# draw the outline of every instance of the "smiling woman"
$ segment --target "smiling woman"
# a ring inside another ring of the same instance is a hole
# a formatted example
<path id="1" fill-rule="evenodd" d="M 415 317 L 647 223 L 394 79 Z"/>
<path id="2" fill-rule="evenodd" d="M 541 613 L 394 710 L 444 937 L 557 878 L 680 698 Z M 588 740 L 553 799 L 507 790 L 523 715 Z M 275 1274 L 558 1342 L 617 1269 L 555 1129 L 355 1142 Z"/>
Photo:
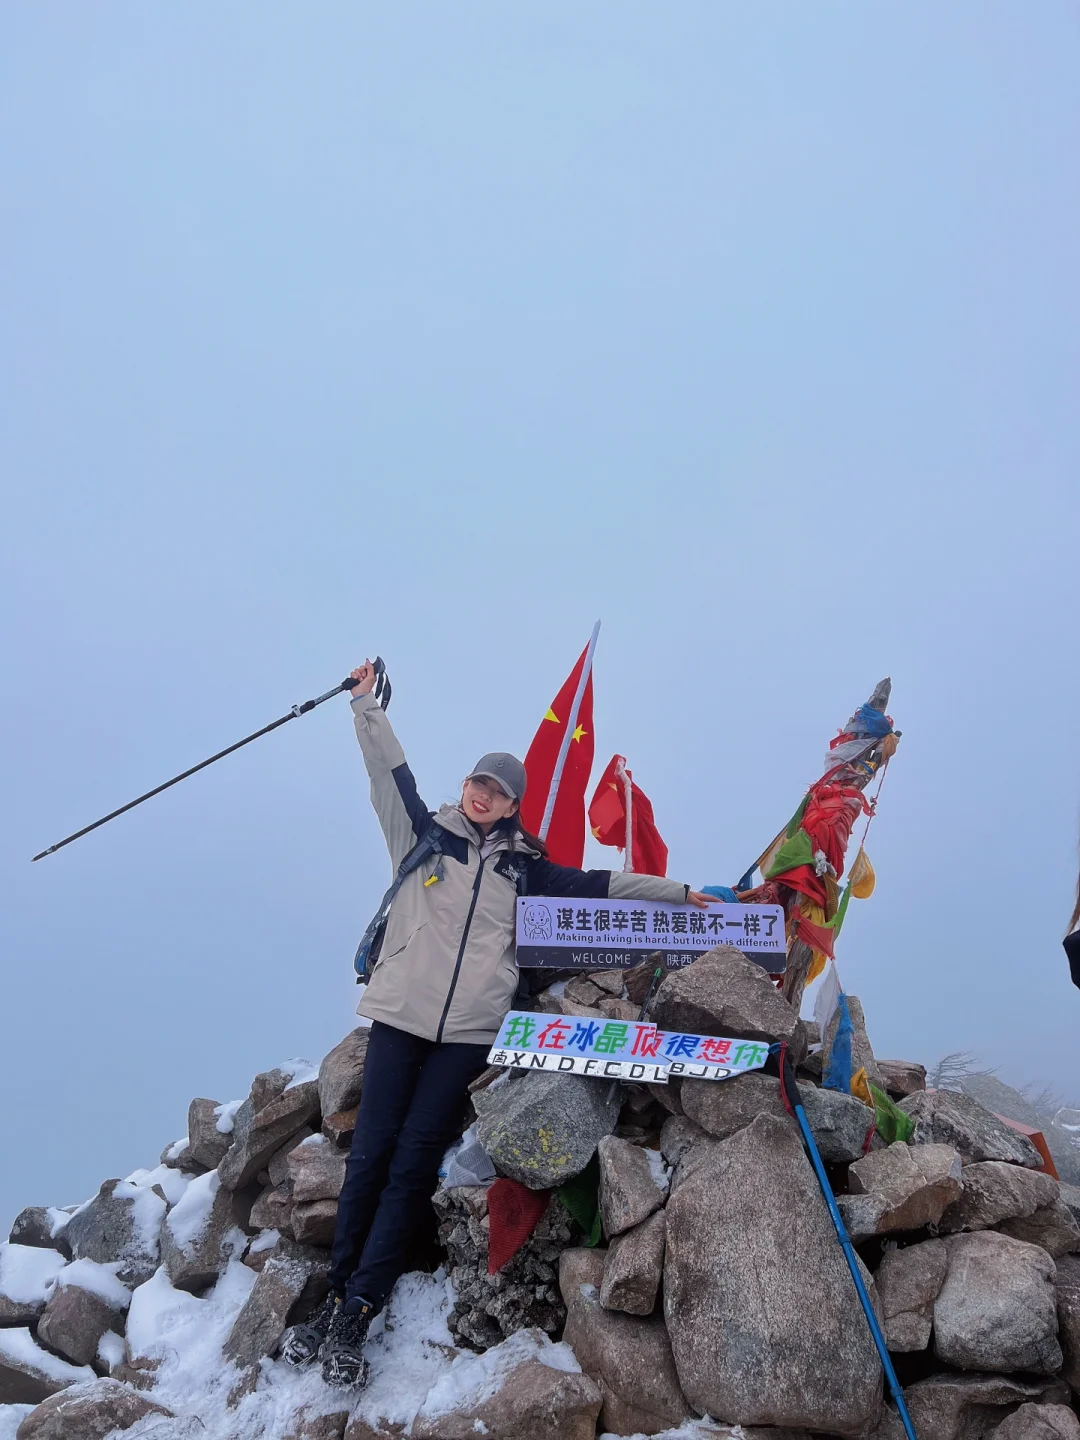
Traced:
<path id="1" fill-rule="evenodd" d="M 514 934 L 515 901 L 519 894 L 626 898 L 706 907 L 711 899 L 676 881 L 640 874 L 562 867 L 549 861 L 543 843 L 521 826 L 519 806 L 528 782 L 523 762 L 507 752 L 489 752 L 468 772 L 459 802 L 431 813 L 421 799 L 399 743 L 374 694 L 376 668 L 369 661 L 352 672 L 355 728 L 371 782 L 371 795 L 396 873 L 417 845 L 434 840 L 422 863 L 410 867 L 392 899 L 376 962 L 359 1009 L 372 1022 L 362 1097 L 337 1218 L 328 1301 L 309 1322 L 290 1331 L 283 1354 L 293 1364 L 307 1364 L 320 1355 L 326 1383 L 344 1388 L 360 1388 L 368 1375 L 362 1351 L 368 1329 L 405 1267 L 409 1242 L 434 1190 L 440 1158 L 459 1128 L 469 1085 L 480 1073 L 519 983 Z"/>

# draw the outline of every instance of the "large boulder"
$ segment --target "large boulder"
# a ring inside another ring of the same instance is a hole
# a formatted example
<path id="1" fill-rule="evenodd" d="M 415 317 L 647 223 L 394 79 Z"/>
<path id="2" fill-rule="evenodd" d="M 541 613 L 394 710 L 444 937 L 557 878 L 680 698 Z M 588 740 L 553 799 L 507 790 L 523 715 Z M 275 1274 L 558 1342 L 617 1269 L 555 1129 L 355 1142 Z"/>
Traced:
<path id="1" fill-rule="evenodd" d="M 603 1400 L 600 1428 L 615 1435 L 655 1434 L 689 1419 L 694 1414 L 679 1384 L 666 1327 L 661 1316 L 641 1318 L 602 1308 L 599 1295 L 605 1273 L 605 1256 L 596 1250 L 578 1249 L 564 1251 L 559 1266 L 560 1287 L 568 1309 L 564 1336 L 585 1372 L 599 1385 Z"/>
<path id="2" fill-rule="evenodd" d="M 678 1166 L 686 1154 L 695 1147 L 703 1143 L 710 1144 L 716 1140 L 687 1116 L 680 1114 L 672 1114 L 665 1120 L 661 1130 L 660 1143 L 661 1153 L 668 1164 L 674 1167 Z"/>
<path id="3" fill-rule="evenodd" d="M 991 1228 L 1014 1218 L 1032 1216 L 1040 1208 L 1051 1204 L 1058 1198 L 1059 1186 L 1051 1176 L 1001 1161 L 984 1161 L 967 1164 L 962 1171 L 963 1190 L 959 1198 L 947 1208 L 940 1220 L 940 1231 L 947 1234 Z"/>
<path id="4" fill-rule="evenodd" d="M 599 1204 L 604 1233 L 609 1239 L 633 1228 L 663 1205 L 667 1186 L 658 1182 L 662 1164 L 658 1168 L 659 1154 L 650 1164 L 650 1156 L 656 1154 L 612 1135 L 601 1138 L 597 1150 L 599 1165 Z"/>
<path id="5" fill-rule="evenodd" d="M 1050 1375 L 1060 1369 L 1064 1358 L 1058 1342 L 1053 1260 L 1040 1248 L 991 1231 L 952 1235 L 945 1242 L 949 1262 L 945 1279 L 934 1305 L 934 1350 L 938 1358 L 961 1369 L 1006 1373 L 1019 1371 Z"/>
<path id="6" fill-rule="evenodd" d="M 243 1264 L 260 1273 L 272 1259 L 286 1259 L 297 1262 L 303 1267 L 307 1275 L 305 1286 L 289 1315 L 290 1324 L 305 1318 L 321 1304 L 329 1289 L 330 1254 L 325 1248 L 302 1245 L 284 1236 L 268 1232 L 252 1244 L 244 1258 Z"/>
<path id="7" fill-rule="evenodd" d="M 892 1246 L 886 1251 L 874 1276 L 883 1315 L 882 1325 L 889 1350 L 895 1353 L 922 1351 L 928 1346 L 932 1329 L 933 1307 L 945 1278 L 948 1260 L 945 1244 L 939 1239 L 932 1239 L 902 1249 Z"/>
<path id="8" fill-rule="evenodd" d="M 368 1027 L 361 1027 L 354 1030 L 327 1054 L 320 1065 L 318 1080 L 319 1107 L 324 1117 L 355 1108 L 359 1102 L 370 1031 Z"/>
<path id="9" fill-rule="evenodd" d="M 94 1379 L 94 1372 L 86 1367 L 76 1367 L 38 1346 L 28 1328 L 5 1328 L 0 1331 L 0 1404 L 38 1404 L 50 1396 L 78 1382 Z"/>
<path id="10" fill-rule="evenodd" d="M 74 1213 L 64 1229 L 65 1238 L 75 1259 L 88 1259 L 104 1264 L 120 1261 L 117 1277 L 131 1287 L 145 1282 L 156 1271 L 160 1254 L 159 1239 L 168 1204 L 159 1191 L 114 1178 L 103 1183 L 97 1195 Z"/>
<path id="11" fill-rule="evenodd" d="M 294 1204 L 323 1200 L 337 1200 L 344 1183 L 347 1157 L 321 1134 L 313 1135 L 291 1150 L 287 1158 L 288 1174 L 292 1181 L 292 1197 Z"/>
<path id="12" fill-rule="evenodd" d="M 720 946 L 684 968 L 669 973 L 662 981 L 649 1014 L 660 1029 L 772 1041 L 793 1041 L 799 1016 L 779 993 L 766 971 L 731 946 Z"/>
<path id="13" fill-rule="evenodd" d="M 16 1440 L 103 1440 L 119 1431 L 127 1430 L 148 1416 L 173 1417 L 173 1412 L 140 1394 L 129 1386 L 110 1378 L 95 1378 L 53 1395 L 39 1404 L 19 1425 Z"/>
<path id="14" fill-rule="evenodd" d="M 1032 1215 L 1019 1217 L 1005 1221 L 999 1227 L 1003 1233 L 1027 1242 L 1039 1245 L 1055 1258 L 1080 1251 L 1080 1225 L 1068 1207 L 1058 1198 L 1038 1209 Z"/>
<path id="15" fill-rule="evenodd" d="M 554 1073 L 533 1073 L 476 1093 L 472 1099 L 478 1115 L 478 1139 L 500 1173 L 533 1189 L 553 1189 L 581 1172 L 595 1153 L 600 1140 L 614 1131 L 621 1105 L 619 1096 L 609 1099 L 610 1087 L 589 1077 Z"/>
<path id="16" fill-rule="evenodd" d="M 822 1195 L 798 1137 L 787 1123 L 764 1114 L 732 1137 L 709 1148 L 668 1200 L 664 1303 L 679 1379 L 692 1407 L 730 1423 L 810 1428 L 844 1436 L 860 1434 L 874 1423 L 880 1407 L 882 1372 L 870 1333 L 852 1293 L 851 1278 Z M 722 1223 L 717 1223 L 719 1198 L 723 1197 Z"/>
<path id="17" fill-rule="evenodd" d="M 877 1067 L 884 1083 L 883 1087 L 888 1095 L 898 1100 L 926 1089 L 926 1067 L 917 1062 L 877 1059 Z"/>
<path id="18" fill-rule="evenodd" d="M 1080 1440 L 1080 1421 L 1073 1410 L 1065 1405 L 1041 1405 L 1028 1402 L 1024 1404 L 1004 1421 L 994 1433 L 995 1440 Z"/>
<path id="19" fill-rule="evenodd" d="M 768 1114 L 780 1119 L 788 1118 L 777 1078 L 757 1072 L 748 1072 L 721 1082 L 703 1080 L 683 1079 L 680 1088 L 680 1099 L 684 1115 L 712 1137 L 724 1139 L 745 1127 L 759 1114 Z"/>
<path id="20" fill-rule="evenodd" d="M 1064 1358 L 1061 1376 L 1080 1397 L 1080 1257 L 1066 1256 L 1059 1259 L 1056 1264 L 1055 1289 L 1059 1327 L 1059 1338 Z"/>
<path id="21" fill-rule="evenodd" d="M 1027 1402 L 1061 1403 L 1067 1399 L 1067 1388 L 1058 1381 L 1042 1381 L 984 1374 L 936 1374 L 905 1387 L 905 1400 L 918 1440 L 984 1440 L 992 1435 L 1003 1420 Z M 879 1428 L 873 1432 L 873 1440 L 904 1440 L 905 1432 L 894 1409 L 889 1405 L 885 1410 Z"/>
<path id="22" fill-rule="evenodd" d="M 868 1138 L 875 1123 L 875 1113 L 853 1095 L 804 1083 L 800 1088 L 801 1101 L 817 1147 L 823 1160 L 834 1163 L 848 1163 L 859 1160 L 866 1151 Z"/>
<path id="23" fill-rule="evenodd" d="M 849 1194 L 837 1197 L 837 1203 L 851 1238 L 857 1242 L 878 1234 L 914 1230 L 938 1222 L 946 1208 L 960 1195 L 962 1187 L 960 1156 L 949 1145 L 928 1145 L 910 1147 L 899 1141 L 883 1149 L 872 1152 L 850 1166 L 848 1173 Z"/>
<path id="24" fill-rule="evenodd" d="M 936 1090 L 919 1092 L 900 1102 L 900 1107 L 916 1123 L 911 1142 L 914 1146 L 931 1143 L 951 1145 L 958 1151 L 965 1165 L 983 1161 L 1004 1161 L 1039 1170 L 1043 1163 L 1038 1151 L 1029 1139 L 1006 1125 L 975 1099 L 957 1092 Z"/>
<path id="25" fill-rule="evenodd" d="M 42 1314 L 53 1285 L 66 1263 L 61 1253 L 35 1246 L 7 1242 L 0 1245 L 0 1327 L 26 1326 Z"/>
<path id="26" fill-rule="evenodd" d="M 852 1073 L 865 1068 L 868 1081 L 885 1090 L 885 1080 L 879 1069 L 867 1033 L 864 1014 L 859 997 L 847 993 L 845 997 L 852 1026 L 851 1053 Z M 821 1055 L 823 1071 L 827 1071 L 841 1016 L 839 1005 L 834 1012 L 826 1029 Z"/>
<path id="27" fill-rule="evenodd" d="M 260 1272 L 253 1288 L 235 1320 L 223 1350 L 225 1357 L 242 1369 L 255 1365 L 260 1359 L 275 1352 L 294 1310 L 303 1296 L 310 1279 L 310 1269 L 298 1259 L 280 1255 L 268 1260 Z"/>
<path id="28" fill-rule="evenodd" d="M 275 1095 L 261 1075 L 253 1085 L 251 1093 L 234 1115 L 233 1144 L 217 1168 L 221 1182 L 227 1189 L 238 1190 L 254 1181 L 280 1147 L 319 1113 L 318 1083 L 315 1079 L 289 1084 Z M 268 1094 L 272 1096 L 260 1107 L 257 1102 Z M 278 1077 L 280 1072 L 268 1072 Z"/>
<path id="29" fill-rule="evenodd" d="M 231 1119 L 226 1130 L 219 1128 L 225 1110 L 218 1101 L 205 1098 L 196 1098 L 191 1101 L 188 1114 L 188 1151 L 193 1161 L 209 1170 L 215 1169 L 231 1146 L 233 1139 Z"/>
<path id="30" fill-rule="evenodd" d="M 257 1197 L 252 1207 L 249 1218 L 250 1228 L 257 1230 L 276 1230 L 284 1235 L 292 1236 L 292 1216 L 293 1204 L 291 1179 L 279 1185 L 268 1184 Z"/>
<path id="31" fill-rule="evenodd" d="M 613 1239 L 607 1254 L 599 1299 L 602 1307 L 636 1315 L 648 1315 L 653 1312 L 662 1275 L 666 1232 L 666 1219 L 662 1212 L 657 1211 L 642 1223 Z"/>
<path id="32" fill-rule="evenodd" d="M 93 1365 L 97 1359 L 100 1341 L 109 1331 L 122 1332 L 125 1314 L 130 1304 L 131 1293 L 117 1280 L 112 1267 L 101 1266 L 89 1260 L 78 1260 L 62 1273 L 38 1324 L 37 1337 L 40 1342 L 74 1365 Z"/>
<path id="33" fill-rule="evenodd" d="M 594 1382 L 582 1370 L 567 1345 L 552 1345 L 540 1331 L 522 1331 L 482 1357 L 463 1358 L 446 1379 L 435 1383 L 409 1428 L 414 1440 L 475 1440 L 478 1435 L 494 1440 L 522 1440 L 526 1437 L 543 1436 L 547 1440 L 593 1440 L 602 1395 Z"/>
<path id="34" fill-rule="evenodd" d="M 14 1221 L 8 1238 L 10 1243 L 57 1251 L 67 1259 L 71 1259 L 71 1252 L 62 1232 L 70 1217 L 68 1213 L 51 1207 L 34 1206 L 23 1209 Z"/>
<path id="35" fill-rule="evenodd" d="M 231 1254 L 242 1252 L 247 1240 L 241 1228 L 247 1221 L 251 1210 L 250 1197 L 228 1190 L 222 1185 L 217 1172 L 212 1171 L 193 1180 L 178 1203 L 169 1213 L 161 1233 L 161 1257 L 170 1281 L 175 1288 L 197 1293 L 214 1282 Z"/>
<path id="36" fill-rule="evenodd" d="M 290 1216 L 290 1224 L 293 1236 L 299 1244 L 328 1248 L 332 1246 L 334 1238 L 338 1204 L 337 1200 L 323 1199 L 293 1205 Z"/>

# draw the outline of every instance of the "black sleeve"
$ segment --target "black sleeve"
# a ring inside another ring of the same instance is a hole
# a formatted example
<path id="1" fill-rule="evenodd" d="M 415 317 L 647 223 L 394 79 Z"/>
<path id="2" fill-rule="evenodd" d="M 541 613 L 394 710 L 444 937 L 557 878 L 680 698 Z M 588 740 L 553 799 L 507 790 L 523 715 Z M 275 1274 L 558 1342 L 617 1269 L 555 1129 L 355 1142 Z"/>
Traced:
<path id="1" fill-rule="evenodd" d="M 1069 960 L 1071 977 L 1075 986 L 1080 987 L 1080 931 L 1075 931 L 1063 940 L 1063 945 Z"/>
<path id="2" fill-rule="evenodd" d="M 399 796 L 406 810 L 417 841 L 421 840 L 431 827 L 434 817 L 419 796 L 415 779 L 411 770 L 407 763 L 403 763 L 391 771 Z"/>
<path id="3" fill-rule="evenodd" d="M 608 897 L 610 877 L 610 870 L 584 870 L 560 866 L 540 857 L 530 861 L 526 893 L 541 896 L 559 896 L 603 899 Z"/>

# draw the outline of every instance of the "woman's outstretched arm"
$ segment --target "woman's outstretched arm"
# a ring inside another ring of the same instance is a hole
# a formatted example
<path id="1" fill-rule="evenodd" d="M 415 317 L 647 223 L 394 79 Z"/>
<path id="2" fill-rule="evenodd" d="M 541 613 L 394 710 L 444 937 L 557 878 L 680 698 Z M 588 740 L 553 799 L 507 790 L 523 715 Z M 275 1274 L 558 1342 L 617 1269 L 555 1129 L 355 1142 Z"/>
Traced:
<path id="1" fill-rule="evenodd" d="M 531 862 L 529 869 L 529 889 L 531 894 L 589 898 L 608 898 L 649 901 L 670 904 L 693 904 L 702 908 L 713 902 L 715 898 L 699 894 L 683 883 L 660 877 L 621 871 L 599 870 L 586 871 L 557 865 L 545 859 L 536 859 Z"/>
<path id="2" fill-rule="evenodd" d="M 394 869 L 434 823 L 432 815 L 418 794 L 415 779 L 405 759 L 402 748 L 382 708 L 372 693 L 376 678 L 373 665 L 367 662 L 350 673 L 357 683 L 351 690 L 355 729 L 370 779 L 371 800 L 385 837 Z"/>

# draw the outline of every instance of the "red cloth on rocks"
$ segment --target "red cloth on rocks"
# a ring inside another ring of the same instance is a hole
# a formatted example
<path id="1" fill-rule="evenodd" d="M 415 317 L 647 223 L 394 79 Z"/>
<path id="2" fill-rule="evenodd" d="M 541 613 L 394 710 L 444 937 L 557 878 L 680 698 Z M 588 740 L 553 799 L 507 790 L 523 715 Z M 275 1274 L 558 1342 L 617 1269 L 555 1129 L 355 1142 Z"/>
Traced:
<path id="1" fill-rule="evenodd" d="M 508 1178 L 499 1178 L 490 1187 L 487 1194 L 489 1226 L 488 1274 L 495 1274 L 514 1257 L 529 1238 L 546 1212 L 550 1199 L 550 1190 L 534 1191 Z"/>

